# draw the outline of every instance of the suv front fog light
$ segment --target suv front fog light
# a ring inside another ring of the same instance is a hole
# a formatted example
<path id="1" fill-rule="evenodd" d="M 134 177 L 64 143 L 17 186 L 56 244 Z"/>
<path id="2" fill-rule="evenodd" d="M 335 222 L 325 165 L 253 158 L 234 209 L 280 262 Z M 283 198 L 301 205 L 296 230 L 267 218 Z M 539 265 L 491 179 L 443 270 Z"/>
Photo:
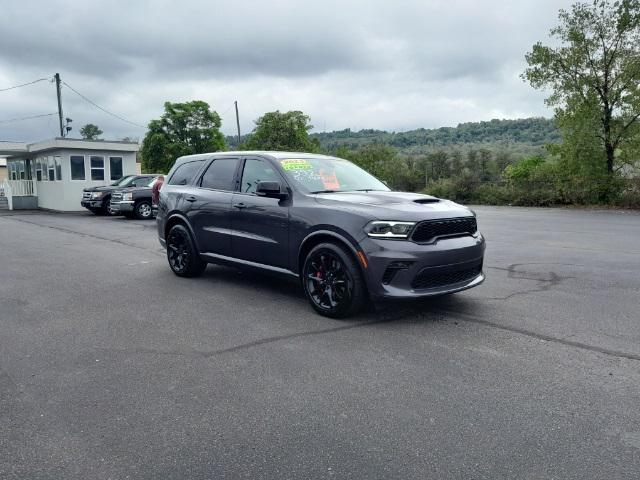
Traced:
<path id="1" fill-rule="evenodd" d="M 365 231 L 369 237 L 380 238 L 407 238 L 411 232 L 416 222 L 388 221 L 373 221 L 365 226 Z"/>

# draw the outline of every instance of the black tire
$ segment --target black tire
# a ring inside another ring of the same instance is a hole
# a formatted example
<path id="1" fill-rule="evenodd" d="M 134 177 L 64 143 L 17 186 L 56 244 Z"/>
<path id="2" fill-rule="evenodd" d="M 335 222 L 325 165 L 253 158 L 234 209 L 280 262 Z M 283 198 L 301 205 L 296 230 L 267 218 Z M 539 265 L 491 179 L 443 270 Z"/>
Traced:
<path id="1" fill-rule="evenodd" d="M 151 203 L 145 200 L 136 203 L 134 211 L 135 213 L 135 217 L 140 220 L 145 220 L 152 219 L 153 215 Z"/>
<path id="2" fill-rule="evenodd" d="M 185 226 L 179 224 L 173 226 L 170 230 L 167 236 L 167 257 L 170 267 L 174 274 L 183 277 L 195 277 L 201 275 L 207 266 L 206 262 L 202 261 L 189 231 Z"/>
<path id="3" fill-rule="evenodd" d="M 103 199 L 103 203 L 101 209 L 101 215 L 107 216 L 111 216 L 110 203 L 110 197 L 106 197 L 108 198 Z"/>
<path id="4" fill-rule="evenodd" d="M 305 259 L 301 276 L 304 291 L 313 308 L 322 315 L 332 318 L 346 318 L 359 312 L 365 304 L 367 297 L 367 292 L 360 266 L 352 255 L 340 245 L 331 243 L 322 243 L 312 249 Z"/>

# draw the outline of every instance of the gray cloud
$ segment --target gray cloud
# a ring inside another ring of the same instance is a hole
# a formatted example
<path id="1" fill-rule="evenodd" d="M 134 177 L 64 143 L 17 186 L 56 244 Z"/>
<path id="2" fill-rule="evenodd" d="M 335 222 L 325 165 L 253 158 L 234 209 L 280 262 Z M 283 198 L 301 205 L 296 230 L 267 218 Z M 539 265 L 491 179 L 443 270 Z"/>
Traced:
<path id="1" fill-rule="evenodd" d="M 229 107 L 236 98 L 240 102 L 242 130 L 251 130 L 253 120 L 267 110 L 302 109 L 310 115 L 317 129 L 366 128 L 404 129 L 441 126 L 485 119 L 550 114 L 541 101 L 543 97 L 518 79 L 525 53 L 535 41 L 544 39 L 556 20 L 558 8 L 566 7 L 571 0 L 475 1 L 312 1 L 279 0 L 255 2 L 184 1 L 34 2 L 2 2 L 2 42 L 0 46 L 0 88 L 60 72 L 65 81 L 101 105 L 141 125 L 161 114 L 163 101 L 206 100 L 223 116 L 223 130 L 230 134 L 234 129 L 233 114 Z M 55 92 L 51 84 L 43 83 L 0 94 L 0 120 L 55 111 Z M 103 114 L 67 89 L 63 91 L 65 113 L 72 117 L 77 128 L 88 121 L 100 125 L 109 137 L 142 136 L 144 131 Z M 55 135 L 56 119 L 50 118 L 0 125 L 0 139 L 32 140 Z"/>

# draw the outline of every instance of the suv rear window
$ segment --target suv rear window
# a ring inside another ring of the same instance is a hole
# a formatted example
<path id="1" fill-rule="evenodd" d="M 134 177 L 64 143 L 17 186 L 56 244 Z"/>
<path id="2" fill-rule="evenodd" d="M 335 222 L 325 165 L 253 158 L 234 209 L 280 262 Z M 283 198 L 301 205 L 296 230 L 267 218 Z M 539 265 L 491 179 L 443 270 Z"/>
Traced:
<path id="1" fill-rule="evenodd" d="M 169 185 L 187 185 L 191 182 L 202 165 L 205 160 L 194 161 L 185 163 L 179 166 L 178 167 L 171 177 L 168 182 Z"/>

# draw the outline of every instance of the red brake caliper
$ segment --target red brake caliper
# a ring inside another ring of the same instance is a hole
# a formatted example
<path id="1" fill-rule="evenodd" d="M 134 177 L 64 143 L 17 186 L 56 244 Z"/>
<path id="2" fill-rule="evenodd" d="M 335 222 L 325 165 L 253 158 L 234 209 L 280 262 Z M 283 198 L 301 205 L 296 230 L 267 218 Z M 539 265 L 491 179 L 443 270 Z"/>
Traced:
<path id="1" fill-rule="evenodd" d="M 316 273 L 316 278 L 320 280 L 322 280 L 322 266 L 320 266 Z M 325 289 L 321 286 L 322 292 L 323 295 Z"/>

